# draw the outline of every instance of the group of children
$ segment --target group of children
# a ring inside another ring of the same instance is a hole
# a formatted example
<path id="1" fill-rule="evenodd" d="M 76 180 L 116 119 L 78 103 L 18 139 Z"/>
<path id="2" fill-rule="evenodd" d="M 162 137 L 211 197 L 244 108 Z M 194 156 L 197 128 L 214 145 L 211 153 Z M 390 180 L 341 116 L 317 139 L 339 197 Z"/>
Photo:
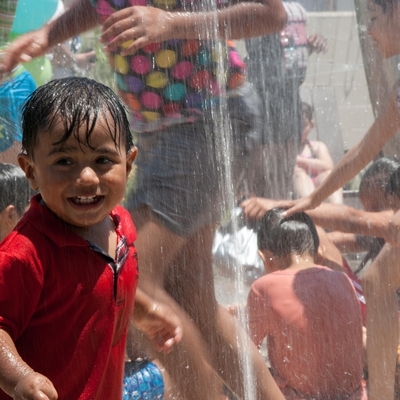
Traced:
<path id="1" fill-rule="evenodd" d="M 13 281 L 12 287 L 1 291 L 0 301 L 2 312 L 0 318 L 2 344 L 0 370 L 2 391 L 15 398 L 95 398 L 122 398 L 123 359 L 126 353 L 127 326 L 132 313 L 135 322 L 150 338 L 159 350 L 169 350 L 172 344 L 180 340 L 180 321 L 173 312 L 167 317 L 153 312 L 156 305 L 141 292 L 137 292 L 134 313 L 132 309 L 137 276 L 137 257 L 134 245 L 134 229 L 129 215 L 119 206 L 136 151 L 130 138 L 125 112 L 122 105 L 110 89 L 86 78 L 69 78 L 53 81 L 37 90 L 25 105 L 23 125 L 24 132 L 23 151 L 19 156 L 19 163 L 25 175 L 15 166 L 4 163 L 2 177 L 8 190 L 2 192 L 2 223 L 9 234 L 17 220 L 21 218 L 14 230 L 1 244 L 1 283 Z M 349 279 L 343 273 L 316 265 L 315 260 L 319 245 L 318 235 L 312 220 L 303 212 L 287 218 L 282 217 L 282 209 L 276 208 L 266 213 L 259 223 L 258 246 L 267 274 L 252 285 L 247 306 L 250 336 L 258 347 L 266 336 L 272 374 L 286 398 L 356 399 L 366 398 L 362 383 L 362 323 L 358 302 Z M 41 191 L 32 198 L 29 209 L 23 216 L 32 189 Z M 6 222 L 15 206 L 14 224 Z M 29 296 L 17 296 L 29 284 Z M 129 390 L 129 382 L 125 379 L 125 390 Z M 77 102 L 72 94 L 85 101 Z"/>
<path id="2" fill-rule="evenodd" d="M 25 105 L 23 123 L 23 150 L 18 159 L 21 168 L 7 164 L 2 164 L 4 185 L 1 214 L 4 237 L 9 234 L 19 219 L 17 226 L 1 245 L 1 283 L 13 282 L 12 288 L 0 292 L 2 314 L 0 319 L 2 343 L 1 356 L 1 387 L 9 395 L 18 398 L 29 395 L 33 398 L 79 398 L 82 392 L 89 398 L 121 398 L 123 369 L 128 323 L 132 314 L 136 323 L 150 338 L 159 350 L 169 350 L 172 344 L 180 340 L 180 321 L 173 312 L 167 317 L 154 312 L 154 304 L 141 290 L 137 293 L 134 313 L 132 308 L 137 276 L 137 262 L 134 229 L 129 215 L 119 206 L 136 152 L 131 140 L 124 108 L 112 91 L 101 84 L 84 78 L 68 78 L 53 81 L 37 90 Z M 283 209 L 276 208 L 266 213 L 259 223 L 258 246 L 267 274 L 252 285 L 248 300 L 249 334 L 258 347 L 267 336 L 269 358 L 273 376 L 286 398 L 364 398 L 365 390 L 362 384 L 362 325 L 359 305 L 350 281 L 343 273 L 315 265 L 319 244 L 318 234 L 312 220 L 303 212 L 287 218 L 282 217 Z M 23 215 L 32 190 L 41 190 L 32 198 L 28 212 Z M 29 296 L 17 296 L 29 284 Z M 45 346 L 57 336 L 59 345 Z M 125 376 L 125 390 L 131 388 Z M 152 376 L 153 384 L 158 376 Z M 66 326 L 63 321 L 72 321 Z"/>
<path id="3" fill-rule="evenodd" d="M 345 183 L 374 156 L 399 127 L 397 86 L 385 109 L 366 135 L 311 195 L 296 202 L 283 204 L 289 209 L 270 210 L 260 222 L 258 246 L 268 274 L 253 284 L 247 304 L 250 337 L 257 346 L 267 337 L 271 371 L 250 341 L 215 299 L 210 258 L 216 216 L 211 204 L 217 193 L 195 191 L 198 218 L 192 218 L 189 227 L 170 218 L 178 209 L 167 210 L 168 197 L 155 204 L 157 188 L 171 194 L 175 207 L 186 205 L 175 194 L 174 186 L 165 191 L 171 170 L 155 171 L 158 160 L 167 167 L 169 152 L 181 149 L 190 165 L 188 184 L 193 185 L 196 169 L 191 163 L 210 156 L 201 152 L 212 148 L 207 123 L 210 109 L 204 108 L 202 119 L 192 108 L 184 123 L 167 126 L 169 109 L 163 109 L 164 120 L 143 127 L 140 114 L 134 122 L 144 129 L 138 139 L 145 153 L 139 162 L 142 187 L 150 190 L 130 203 L 130 213 L 120 206 L 125 194 L 127 179 L 136 156 L 126 111 L 118 97 L 107 87 L 86 78 L 64 78 L 38 88 L 24 106 L 22 150 L 17 160 L 35 194 L 28 209 L 0 247 L 0 399 L 121 399 L 127 336 L 131 319 L 155 349 L 168 353 L 177 342 L 170 355 L 159 354 L 184 399 L 217 398 L 222 380 L 240 399 L 245 397 L 245 385 L 240 366 L 238 342 L 248 343 L 257 399 L 362 399 L 366 396 L 362 380 L 362 320 L 357 297 L 346 274 L 316 265 L 315 257 L 319 244 L 315 227 L 303 210 L 312 208 Z M 216 23 L 219 37 L 232 38 L 270 33 L 283 27 L 281 2 L 273 0 L 229 6 L 217 14 L 206 12 L 175 13 L 152 7 L 139 7 L 119 2 L 78 0 L 64 16 L 42 29 L 19 39 L 9 47 L 1 65 L 3 71 L 22 61 L 45 52 L 49 46 L 96 25 L 99 17 L 104 24 L 102 40 L 106 42 L 116 69 L 123 75 L 124 60 L 142 47 L 164 39 L 209 39 L 208 23 Z M 397 289 L 400 285 L 398 269 L 398 214 L 394 214 L 385 246 L 364 278 L 364 289 L 367 300 L 369 399 L 393 398 L 395 357 L 398 341 Z M 384 57 L 400 53 L 399 43 L 391 35 L 400 31 L 400 3 L 396 0 L 370 0 L 371 23 L 370 32 Z M 133 77 L 120 77 L 120 88 L 131 107 L 134 101 Z M 391 206 L 398 207 L 396 174 L 388 186 Z M 156 172 L 166 176 L 166 181 L 155 183 Z M 219 180 L 201 182 L 210 190 Z M 142 286 L 138 289 L 138 253 Z M 218 175 L 212 162 L 206 170 Z M 183 43 L 169 40 L 168 46 L 179 46 Z M 254 24 L 244 24 L 244 15 Z M 163 95 L 176 96 L 172 89 Z M 131 216 L 138 228 L 138 238 Z"/>

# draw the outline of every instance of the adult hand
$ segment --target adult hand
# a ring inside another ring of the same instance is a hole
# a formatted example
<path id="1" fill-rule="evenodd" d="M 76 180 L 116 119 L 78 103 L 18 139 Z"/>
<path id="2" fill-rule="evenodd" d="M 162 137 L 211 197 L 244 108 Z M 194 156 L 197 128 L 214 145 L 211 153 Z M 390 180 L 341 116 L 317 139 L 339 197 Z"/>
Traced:
<path id="1" fill-rule="evenodd" d="M 265 198 L 257 197 L 252 197 L 243 201 L 240 205 L 242 208 L 245 215 L 250 219 L 260 219 L 264 216 L 266 212 L 273 208 L 280 206 L 280 201 Z"/>
<path id="2" fill-rule="evenodd" d="M 8 73 L 20 63 L 27 62 L 36 57 L 44 55 L 49 50 L 48 27 L 44 26 L 38 30 L 27 33 L 19 37 L 9 44 L 0 54 L 1 58 L 0 65 L 0 74 Z"/>
<path id="3" fill-rule="evenodd" d="M 58 399 L 58 395 L 51 381 L 46 377 L 40 374 L 35 372 L 31 372 L 19 381 L 15 387 L 13 397 L 14 400 L 54 400 Z"/>
<path id="4" fill-rule="evenodd" d="M 279 206 L 287 209 L 281 214 L 285 217 L 288 217 L 296 213 L 316 208 L 321 203 L 316 203 L 310 195 L 306 197 L 295 200 L 280 201 Z"/>
<path id="5" fill-rule="evenodd" d="M 169 306 L 156 302 L 152 302 L 152 306 L 145 309 L 135 307 L 136 311 L 133 315 L 133 321 L 138 329 L 144 333 L 156 349 L 165 353 L 169 353 L 171 350 L 173 345 L 179 343 L 182 337 L 182 324 L 180 318 L 172 310 Z"/>
<path id="6" fill-rule="evenodd" d="M 119 46 L 123 46 L 121 50 L 121 55 L 128 55 L 132 54 L 142 47 L 151 43 L 164 41 L 172 38 L 173 30 L 171 22 L 174 14 L 153 7 L 137 6 L 133 6 L 118 11 L 112 14 L 103 24 L 103 32 L 100 39 L 101 42 L 106 44 L 106 51 L 115 51 Z"/>

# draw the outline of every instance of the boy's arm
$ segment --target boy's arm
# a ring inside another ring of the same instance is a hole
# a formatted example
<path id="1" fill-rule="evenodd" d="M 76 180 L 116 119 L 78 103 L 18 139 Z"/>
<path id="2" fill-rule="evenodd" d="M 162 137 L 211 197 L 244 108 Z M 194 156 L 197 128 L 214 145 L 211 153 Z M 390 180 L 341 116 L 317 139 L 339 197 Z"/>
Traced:
<path id="1" fill-rule="evenodd" d="M 398 83 L 397 82 L 384 108 L 362 140 L 347 152 L 337 165 L 324 181 L 316 188 L 312 194 L 304 198 L 292 201 L 287 201 L 285 205 L 288 209 L 283 215 L 288 216 L 298 212 L 315 208 L 319 205 L 331 194 L 342 187 L 367 165 L 381 150 L 385 143 L 394 136 L 400 125 L 400 118 L 397 103 L 397 94 Z"/>
<path id="2" fill-rule="evenodd" d="M 306 211 L 308 215 L 312 218 L 315 224 L 332 231 L 339 231 L 347 233 L 352 233 L 360 235 L 380 237 L 386 239 L 388 234 L 389 225 L 394 213 L 390 210 L 378 212 L 368 212 L 360 210 L 344 205 L 328 203 L 323 203 L 317 209 Z"/>
<path id="3" fill-rule="evenodd" d="M 257 0 L 253 1 L 244 1 L 216 11 L 186 12 L 168 12 L 157 8 L 133 6 L 116 12 L 105 21 L 103 28 L 102 42 L 107 44 L 108 50 L 114 50 L 126 42 L 131 43 L 123 49 L 122 55 L 133 54 L 140 48 L 151 43 L 175 39 L 241 39 L 256 36 L 260 36 L 278 32 L 284 28 L 287 16 L 283 6 L 281 0 Z"/>
<path id="4" fill-rule="evenodd" d="M 337 231 L 329 232 L 328 231 L 327 235 L 334 245 L 338 248 L 341 253 L 355 253 L 367 251 L 370 249 L 367 246 L 363 245 L 364 243 L 357 239 L 357 235 L 350 233 L 345 233 Z"/>
<path id="5" fill-rule="evenodd" d="M 389 222 L 389 226 L 388 231 L 385 237 L 384 238 L 388 243 L 395 247 L 400 247 L 400 210 L 397 210 L 394 214 Z"/>
<path id="6" fill-rule="evenodd" d="M 53 46 L 79 34 L 95 27 L 98 23 L 98 17 L 95 8 L 91 5 L 89 0 L 76 0 L 73 4 L 64 14 L 37 30 L 25 34 L 17 38 L 4 50 L 0 63 L 0 73 L 5 73 L 11 71 L 17 64 L 29 61 L 33 58 L 46 54 Z"/>
<path id="7" fill-rule="evenodd" d="M 158 351 L 162 351 L 166 353 L 170 352 L 173 345 L 180 342 L 182 335 L 182 324 L 180 319 L 174 311 L 168 306 L 155 301 L 152 299 L 140 289 L 137 289 L 135 300 L 135 305 L 133 315 L 133 321 L 137 328 L 143 332 L 155 347 Z"/>
<path id="8" fill-rule="evenodd" d="M 389 210 L 378 212 L 368 212 L 360 210 L 344 205 L 328 203 L 323 203 L 317 209 L 305 211 L 313 220 L 315 224 L 330 230 L 369 236 L 381 237 L 386 240 L 390 237 L 393 238 L 396 232 L 400 232 L 400 215 L 399 213 L 398 225 L 394 225 L 393 211 Z M 241 206 L 246 216 L 251 219 L 261 219 L 265 214 L 269 210 L 276 207 L 282 207 L 286 201 L 275 200 L 257 197 L 253 197 L 242 202 Z M 392 231 L 389 233 L 389 227 L 393 218 Z M 394 226 L 399 226 L 396 231 Z"/>
<path id="9" fill-rule="evenodd" d="M 37 400 L 55 400 L 59 397 L 53 385 L 48 378 L 32 370 L 22 359 L 19 355 L 11 338 L 6 331 L 0 329 L 0 386 L 3 391 L 15 400 L 22 400 L 26 399 Z"/>

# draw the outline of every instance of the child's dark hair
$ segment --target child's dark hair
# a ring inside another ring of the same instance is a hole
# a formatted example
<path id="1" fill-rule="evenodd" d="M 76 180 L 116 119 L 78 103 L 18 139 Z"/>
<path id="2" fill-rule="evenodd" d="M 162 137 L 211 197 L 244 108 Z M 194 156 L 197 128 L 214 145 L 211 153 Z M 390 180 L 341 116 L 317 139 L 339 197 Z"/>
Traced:
<path id="1" fill-rule="evenodd" d="M 302 102 L 302 110 L 303 116 L 304 116 L 310 121 L 312 121 L 313 120 L 313 116 L 314 112 L 313 107 L 309 104 L 305 102 Z"/>
<path id="2" fill-rule="evenodd" d="M 0 163 L 0 213 L 10 205 L 14 205 L 18 216 L 22 216 L 29 201 L 33 193 L 26 178 L 24 173 L 21 168 L 15 165 L 6 163 Z"/>
<path id="3" fill-rule="evenodd" d="M 275 208 L 268 211 L 260 221 L 258 227 L 258 246 L 259 250 L 267 250 L 279 258 L 291 254 L 307 254 L 316 255 L 319 247 L 319 238 L 314 224 L 310 217 L 304 212 L 294 214 L 286 218 L 282 217 L 283 208 Z"/>
<path id="4" fill-rule="evenodd" d="M 373 2 L 382 7 L 382 8 L 385 13 L 389 10 L 392 10 L 395 4 L 399 2 L 399 0 L 372 0 Z"/>
<path id="5" fill-rule="evenodd" d="M 80 77 L 68 77 L 60 79 L 55 79 L 35 90 L 27 100 L 24 106 L 22 118 L 22 129 L 23 133 L 22 146 L 24 151 L 31 157 L 38 142 L 38 133 L 42 130 L 51 130 L 53 126 L 61 121 L 65 129 L 65 134 L 56 144 L 64 144 L 73 133 L 78 138 L 78 128 L 85 129 L 86 137 L 82 144 L 90 146 L 90 136 L 98 120 L 99 116 L 103 116 L 115 145 L 119 149 L 122 141 L 128 151 L 132 148 L 133 144 L 125 107 L 116 94 L 108 87 L 91 79 Z"/>
<path id="6" fill-rule="evenodd" d="M 373 162 L 368 168 L 363 175 L 360 182 L 359 191 L 360 195 L 371 186 L 372 182 L 375 188 L 381 187 L 382 191 L 386 191 L 392 174 L 400 167 L 400 162 L 396 158 L 382 157 Z"/>
<path id="7" fill-rule="evenodd" d="M 396 196 L 396 197 L 400 198 L 400 167 L 399 167 L 391 174 L 388 182 L 386 188 L 386 195 Z"/>

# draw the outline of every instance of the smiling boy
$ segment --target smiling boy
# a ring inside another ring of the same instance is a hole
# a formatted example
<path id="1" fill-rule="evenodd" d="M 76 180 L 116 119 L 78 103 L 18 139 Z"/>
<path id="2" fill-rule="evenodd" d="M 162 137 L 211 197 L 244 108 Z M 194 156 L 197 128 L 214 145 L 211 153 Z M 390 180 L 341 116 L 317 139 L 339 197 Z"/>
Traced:
<path id="1" fill-rule="evenodd" d="M 129 213 L 119 206 L 136 153 L 131 137 L 124 107 L 116 95 L 107 87 L 89 79 L 72 77 L 53 81 L 37 89 L 26 103 L 23 116 L 23 151 L 17 159 L 33 189 L 41 192 L 31 200 L 30 209 L 0 246 L 0 389 L 0 399 L 12 397 L 16 399 L 122 399 L 122 384 L 127 326 L 132 316 L 138 274 L 135 244 L 136 232 Z"/>

